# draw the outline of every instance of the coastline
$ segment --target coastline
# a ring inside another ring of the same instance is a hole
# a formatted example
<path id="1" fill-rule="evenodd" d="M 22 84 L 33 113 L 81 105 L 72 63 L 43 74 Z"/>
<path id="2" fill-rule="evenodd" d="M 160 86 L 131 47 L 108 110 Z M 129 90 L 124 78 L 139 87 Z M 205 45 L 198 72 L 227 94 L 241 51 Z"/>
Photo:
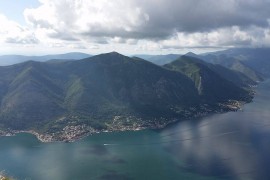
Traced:
<path id="1" fill-rule="evenodd" d="M 213 109 L 207 109 L 203 107 L 205 111 L 193 113 L 188 112 L 183 119 L 173 119 L 165 121 L 166 122 L 162 124 L 158 123 L 159 124 L 143 125 L 139 124 L 131 126 L 112 126 L 107 129 L 99 130 L 94 129 L 84 124 L 75 126 L 66 126 L 61 132 L 57 132 L 50 134 L 41 134 L 33 130 L 13 130 L 9 129 L 5 130 L 0 130 L 0 136 L 16 136 L 16 134 L 25 133 L 31 134 L 35 136 L 39 141 L 44 143 L 57 142 L 73 142 L 94 134 L 103 133 L 113 132 L 130 131 L 136 131 L 148 129 L 162 129 L 171 124 L 179 122 L 179 121 L 188 120 L 195 118 L 202 118 L 212 114 L 219 114 L 223 113 L 236 111 L 241 110 L 244 104 L 250 103 L 251 102 L 237 101 L 233 101 L 228 101 L 227 103 L 219 104 L 220 108 L 213 111 Z"/>

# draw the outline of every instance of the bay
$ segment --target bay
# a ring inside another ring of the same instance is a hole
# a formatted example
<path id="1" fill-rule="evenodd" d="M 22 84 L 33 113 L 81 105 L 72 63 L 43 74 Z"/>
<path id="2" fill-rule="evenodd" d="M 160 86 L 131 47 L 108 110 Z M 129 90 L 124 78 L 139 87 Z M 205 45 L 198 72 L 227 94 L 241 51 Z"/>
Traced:
<path id="1" fill-rule="evenodd" d="M 252 103 L 246 104 L 241 111 L 212 115 L 204 118 L 185 121 L 173 124 L 162 130 L 151 130 L 103 133 L 93 135 L 72 143 L 64 143 L 60 142 L 50 143 L 40 143 L 34 135 L 22 133 L 12 137 L 0 137 L 0 171 L 4 170 L 6 174 L 20 180 L 28 179 L 35 180 L 80 180 L 95 179 L 99 180 L 115 179 L 119 180 L 146 179 L 162 180 L 165 179 L 196 179 L 206 180 L 221 179 L 232 179 L 241 180 L 258 179 L 262 180 L 270 179 L 270 173 L 269 171 L 270 161 L 270 79 L 258 85 L 257 93 Z"/>

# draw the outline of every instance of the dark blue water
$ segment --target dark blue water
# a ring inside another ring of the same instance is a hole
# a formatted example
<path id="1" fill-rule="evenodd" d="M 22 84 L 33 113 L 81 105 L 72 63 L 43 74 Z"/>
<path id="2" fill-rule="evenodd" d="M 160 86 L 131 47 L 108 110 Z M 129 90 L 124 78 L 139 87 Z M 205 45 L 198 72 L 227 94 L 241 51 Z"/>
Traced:
<path id="1" fill-rule="evenodd" d="M 178 123 L 159 131 L 149 130 L 134 132 L 122 132 L 97 134 L 83 139 L 74 143 L 40 143 L 34 136 L 27 134 L 21 134 L 14 137 L 0 137 L 0 171 L 3 170 L 8 174 L 18 179 L 49 180 L 84 180 L 89 179 L 112 180 L 149 179 L 159 180 L 168 179 L 239 179 L 247 180 L 251 179 L 270 180 L 270 81 L 264 81 L 257 89 L 257 94 L 253 102 L 244 106 L 243 111 L 233 112 L 215 115 L 198 120 L 188 121 Z"/>

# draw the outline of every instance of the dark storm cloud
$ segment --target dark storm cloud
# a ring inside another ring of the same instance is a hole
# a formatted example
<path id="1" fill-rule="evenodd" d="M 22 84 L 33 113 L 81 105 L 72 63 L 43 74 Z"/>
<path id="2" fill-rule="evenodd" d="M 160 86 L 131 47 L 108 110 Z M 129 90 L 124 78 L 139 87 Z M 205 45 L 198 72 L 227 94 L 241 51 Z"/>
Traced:
<path id="1" fill-rule="evenodd" d="M 118 37 L 140 39 L 165 39 L 175 33 L 178 32 L 192 33 L 197 32 L 205 32 L 212 31 L 219 28 L 237 26 L 241 28 L 247 28 L 253 26 L 261 27 L 265 28 L 269 27 L 270 11 L 269 12 L 270 1 L 260 0 L 255 1 L 253 0 L 150 0 L 146 1 L 142 0 L 132 2 L 135 6 L 140 8 L 149 18 L 145 23 L 128 31 L 123 29 L 122 27 L 115 24 L 116 28 L 110 28 L 104 29 L 104 27 L 98 24 L 88 31 L 81 34 L 84 35 L 99 37 Z"/>
<path id="2" fill-rule="evenodd" d="M 150 31 L 163 32 L 157 35 L 170 35 L 173 31 L 184 32 L 202 32 L 214 30 L 217 28 L 229 27 L 233 26 L 246 27 L 252 26 L 265 27 L 269 26 L 268 20 L 270 17 L 270 13 L 269 9 L 270 5 L 270 1 L 262 0 L 193 0 L 158 0 L 157 2 L 153 1 L 140 1 L 140 4 L 145 12 L 149 15 L 149 23 L 146 25 L 145 30 Z"/>

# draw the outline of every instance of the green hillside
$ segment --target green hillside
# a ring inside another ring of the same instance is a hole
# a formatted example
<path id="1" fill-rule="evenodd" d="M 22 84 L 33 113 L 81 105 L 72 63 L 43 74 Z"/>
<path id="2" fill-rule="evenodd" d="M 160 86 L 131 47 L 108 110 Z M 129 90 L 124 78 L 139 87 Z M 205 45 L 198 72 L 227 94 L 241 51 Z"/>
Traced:
<path id="1" fill-rule="evenodd" d="M 194 83 L 198 91 L 198 92 L 205 102 L 220 102 L 225 101 L 229 99 L 233 99 L 242 98 L 246 97 L 250 92 L 242 87 L 254 84 L 255 82 L 240 74 L 231 70 L 225 68 L 221 66 L 211 65 L 213 64 L 206 63 L 201 60 L 200 59 L 188 56 L 182 56 L 176 60 L 171 63 L 164 66 L 169 69 L 180 72 L 185 75 L 189 77 Z"/>
<path id="2" fill-rule="evenodd" d="M 232 100 L 247 101 L 251 100 L 251 94 L 229 82 L 204 65 L 183 60 L 174 62 L 164 68 L 138 58 L 133 59 L 114 52 L 76 61 L 67 61 L 55 63 L 44 63 L 31 61 L 6 67 L 0 67 L 0 99 L 1 103 L 0 114 L 0 130 L 33 130 L 56 140 L 73 139 L 84 134 L 108 130 L 120 130 L 162 127 L 171 122 L 196 116 L 201 113 L 208 113 L 214 111 L 230 110 L 227 106 L 220 106 L 220 104 L 228 102 Z M 166 69 L 171 67 L 174 71 Z"/>

